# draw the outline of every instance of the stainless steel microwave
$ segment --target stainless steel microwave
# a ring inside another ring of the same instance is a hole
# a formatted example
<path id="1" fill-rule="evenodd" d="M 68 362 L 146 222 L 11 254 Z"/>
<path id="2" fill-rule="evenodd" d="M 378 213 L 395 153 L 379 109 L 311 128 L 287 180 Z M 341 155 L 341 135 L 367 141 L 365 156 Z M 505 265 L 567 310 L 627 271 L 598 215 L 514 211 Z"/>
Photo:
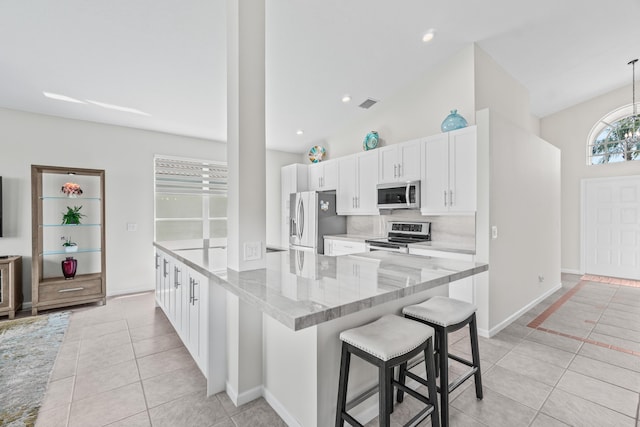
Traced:
<path id="1" fill-rule="evenodd" d="M 420 181 L 411 181 L 413 182 L 401 183 L 397 183 L 377 184 L 377 207 L 380 209 L 420 209 Z"/>

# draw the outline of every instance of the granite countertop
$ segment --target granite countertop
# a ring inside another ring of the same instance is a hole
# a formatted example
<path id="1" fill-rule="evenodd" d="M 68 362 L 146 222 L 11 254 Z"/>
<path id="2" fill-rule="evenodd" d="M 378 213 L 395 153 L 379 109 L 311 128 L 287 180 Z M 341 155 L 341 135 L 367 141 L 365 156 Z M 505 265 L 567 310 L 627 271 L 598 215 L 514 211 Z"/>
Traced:
<path id="1" fill-rule="evenodd" d="M 457 253 L 475 255 L 476 251 L 475 246 L 467 245 L 460 243 L 447 242 L 435 241 L 428 241 L 430 242 L 413 243 L 408 245 L 409 248 L 422 249 L 428 249 L 441 251 L 446 252 L 453 252 Z"/>
<path id="2" fill-rule="evenodd" d="M 179 250 L 172 250 L 158 243 L 154 245 L 209 278 L 244 301 L 257 307 L 265 313 L 293 330 L 299 330 L 426 290 L 488 270 L 488 264 L 394 253 L 381 251 L 333 257 L 295 250 L 266 253 L 266 268 L 251 271 L 239 272 L 226 268 L 226 250 L 222 248 Z"/>
<path id="3" fill-rule="evenodd" d="M 346 234 L 342 234 L 340 235 L 325 235 L 324 238 L 328 238 L 338 240 L 352 241 L 357 242 L 363 242 L 364 244 L 365 240 L 376 239 L 384 238 L 384 235 L 368 235 Z"/>

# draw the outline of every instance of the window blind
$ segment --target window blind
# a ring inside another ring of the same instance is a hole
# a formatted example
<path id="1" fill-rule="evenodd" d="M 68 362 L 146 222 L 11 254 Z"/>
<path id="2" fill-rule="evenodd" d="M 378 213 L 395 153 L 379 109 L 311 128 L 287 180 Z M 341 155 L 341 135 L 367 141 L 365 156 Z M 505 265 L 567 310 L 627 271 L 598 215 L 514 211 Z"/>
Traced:
<path id="1" fill-rule="evenodd" d="M 156 193 L 165 194 L 189 194 L 194 195 L 217 194 L 226 194 L 228 183 L 228 169 L 226 163 L 205 161 L 164 158 L 162 157 L 155 157 L 155 181 Z"/>

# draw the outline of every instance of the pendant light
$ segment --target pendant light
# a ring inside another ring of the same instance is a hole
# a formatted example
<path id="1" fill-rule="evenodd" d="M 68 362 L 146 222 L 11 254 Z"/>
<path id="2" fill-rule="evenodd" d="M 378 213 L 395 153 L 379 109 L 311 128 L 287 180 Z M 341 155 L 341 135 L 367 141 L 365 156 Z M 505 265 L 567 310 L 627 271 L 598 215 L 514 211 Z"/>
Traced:
<path id="1" fill-rule="evenodd" d="M 637 107 L 635 99 L 635 65 L 638 61 L 638 59 L 634 59 L 629 62 L 628 65 L 632 65 L 632 109 L 633 113 L 631 117 L 631 127 L 629 131 L 624 134 L 624 138 L 627 143 L 632 144 L 640 142 L 640 130 L 637 126 L 637 124 L 640 120 L 640 118 L 637 113 Z"/>

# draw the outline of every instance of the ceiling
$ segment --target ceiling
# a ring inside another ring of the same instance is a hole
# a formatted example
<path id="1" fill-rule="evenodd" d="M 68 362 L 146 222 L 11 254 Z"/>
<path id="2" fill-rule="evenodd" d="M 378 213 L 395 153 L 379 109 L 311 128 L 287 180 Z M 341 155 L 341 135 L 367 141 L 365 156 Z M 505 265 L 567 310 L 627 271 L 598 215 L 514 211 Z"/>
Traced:
<path id="1" fill-rule="evenodd" d="M 367 112 L 356 106 L 367 98 L 383 100 L 474 41 L 530 91 L 532 113 L 541 117 L 631 83 L 629 60 L 640 57 L 640 0 L 542 0 L 525 2 L 509 0 L 399 0 L 266 0 L 266 134 L 268 148 L 301 153 Z M 225 0 L 114 0 L 104 1 L 72 0 L 3 0 L 0 4 L 0 107 L 222 141 L 226 140 L 226 95 Z M 65 95 L 84 103 L 66 102 L 45 97 L 43 92 Z M 420 38 L 431 27 L 437 30 L 435 39 L 426 45 Z M 136 109 L 139 113 L 114 110 L 88 101 Z M 349 93 L 353 101 L 343 105 L 341 97 Z"/>

